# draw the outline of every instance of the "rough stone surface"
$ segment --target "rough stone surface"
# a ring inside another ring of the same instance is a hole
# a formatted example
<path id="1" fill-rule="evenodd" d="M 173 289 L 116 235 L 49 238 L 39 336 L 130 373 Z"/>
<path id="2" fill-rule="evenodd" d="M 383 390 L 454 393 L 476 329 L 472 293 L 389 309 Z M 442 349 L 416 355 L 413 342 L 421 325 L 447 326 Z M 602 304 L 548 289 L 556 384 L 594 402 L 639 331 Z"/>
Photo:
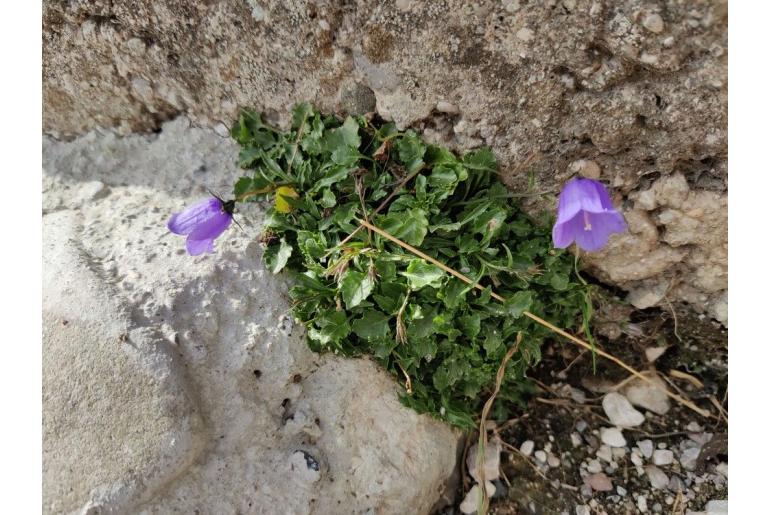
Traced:
<path id="1" fill-rule="evenodd" d="M 217 254 L 193 258 L 186 255 L 183 238 L 170 234 L 164 225 L 170 214 L 205 194 L 205 187 L 225 192 L 234 174 L 234 144 L 210 130 L 190 128 L 184 117 L 164 125 L 161 134 L 129 137 L 91 133 L 70 143 L 43 140 L 44 312 L 43 422 L 44 434 L 43 512 L 48 513 L 338 513 L 342 511 L 401 514 L 405 505 L 414 513 L 426 513 L 454 489 L 445 485 L 456 466 L 459 435 L 441 423 L 401 406 L 393 378 L 369 360 L 349 360 L 314 354 L 306 347 L 304 331 L 290 318 L 286 278 L 269 274 L 260 263 L 260 248 L 255 239 L 263 209 L 253 204 L 239 218 L 245 230 L 234 227 L 217 242 Z"/>
<path id="2" fill-rule="evenodd" d="M 616 426 L 620 428 L 631 427 L 635 427 L 642 424 L 645 419 L 644 415 L 635 409 L 625 396 L 615 392 L 611 392 L 606 394 L 602 401 L 602 406 L 605 413 L 611 422 Z"/>
<path id="3" fill-rule="evenodd" d="M 66 138 L 99 127 L 117 127 L 121 132 L 153 130 L 164 120 L 185 112 L 197 125 L 228 126 L 241 105 L 266 111 L 274 123 L 286 123 L 291 104 L 308 99 L 327 111 L 375 111 L 400 125 L 423 129 L 428 138 L 462 149 L 484 144 L 494 148 L 510 187 L 523 191 L 534 176 L 536 191 L 551 191 L 577 172 L 600 177 L 610 185 L 629 222 L 629 234 L 613 237 L 607 250 L 585 259 L 597 275 L 632 292 L 631 301 L 643 305 L 683 301 L 727 323 L 727 1 L 572 0 L 530 3 L 451 0 L 428 2 L 357 0 L 353 2 L 253 0 L 188 3 L 177 0 L 81 0 L 69 2 L 46 0 L 43 4 L 43 55 L 44 131 Z M 553 207 L 553 195 L 531 197 L 529 208 Z"/>

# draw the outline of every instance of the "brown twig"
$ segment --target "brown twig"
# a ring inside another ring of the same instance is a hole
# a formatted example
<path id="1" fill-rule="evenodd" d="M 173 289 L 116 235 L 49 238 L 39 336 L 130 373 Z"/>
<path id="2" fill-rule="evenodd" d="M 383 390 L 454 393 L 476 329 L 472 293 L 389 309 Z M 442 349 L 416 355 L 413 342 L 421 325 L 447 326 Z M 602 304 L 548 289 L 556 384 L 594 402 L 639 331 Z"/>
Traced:
<path id="1" fill-rule="evenodd" d="M 576 344 L 597 354 L 602 357 L 611 361 L 640 379 L 651 385 L 662 390 L 668 396 L 704 417 L 715 418 L 712 413 L 697 406 L 690 401 L 660 386 L 620 359 L 598 348 L 593 347 L 588 343 L 576 337 L 547 321 L 528 311 L 523 311 L 523 315 Z M 378 227 L 362 220 L 357 220 L 362 227 L 366 227 L 405 249 L 422 258 L 473 287 L 483 291 L 484 287 L 458 271 L 433 258 L 416 248 L 399 239 Z M 507 300 L 495 292 L 491 292 L 491 297 L 503 303 Z"/>

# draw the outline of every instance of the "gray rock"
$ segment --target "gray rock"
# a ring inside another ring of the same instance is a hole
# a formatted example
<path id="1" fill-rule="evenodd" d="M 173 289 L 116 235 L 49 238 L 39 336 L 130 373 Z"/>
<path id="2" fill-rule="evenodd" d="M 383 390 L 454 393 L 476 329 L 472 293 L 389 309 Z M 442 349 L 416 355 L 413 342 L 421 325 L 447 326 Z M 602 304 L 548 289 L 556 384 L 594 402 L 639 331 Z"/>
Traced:
<path id="1" fill-rule="evenodd" d="M 696 447 L 693 447 L 683 450 L 679 458 L 680 463 L 684 469 L 693 471 L 696 468 L 697 460 L 700 454 L 700 448 Z"/>
<path id="2" fill-rule="evenodd" d="M 727 515 L 728 511 L 728 500 L 710 500 L 706 505 L 706 515 Z"/>
<path id="3" fill-rule="evenodd" d="M 667 487 L 669 483 L 669 478 L 661 469 L 654 465 L 646 465 L 644 469 L 652 487 L 656 489 L 663 489 Z"/>
<path id="4" fill-rule="evenodd" d="M 601 439 L 603 443 L 612 447 L 625 447 L 626 441 L 620 429 L 614 427 L 610 428 L 601 428 Z"/>
<path id="5" fill-rule="evenodd" d="M 584 480 L 586 484 L 590 486 L 594 491 L 604 492 L 613 490 L 612 480 L 606 474 L 599 472 L 586 477 Z"/>
<path id="6" fill-rule="evenodd" d="M 652 457 L 654 448 L 651 440 L 648 439 L 637 442 L 637 445 L 641 452 L 644 457 L 648 459 Z"/>
<path id="7" fill-rule="evenodd" d="M 496 439 L 492 439 L 487 442 L 484 454 L 484 460 L 483 464 L 484 476 L 485 481 L 494 481 L 500 477 L 500 455 L 502 447 L 500 441 Z M 477 483 L 481 481 L 478 468 L 479 457 L 478 444 L 474 444 L 468 451 L 466 461 L 466 465 L 470 474 Z"/>
<path id="8" fill-rule="evenodd" d="M 534 442 L 531 440 L 527 440 L 521 444 L 520 449 L 521 453 L 525 456 L 529 457 L 532 453 L 534 449 Z"/>
<path id="9" fill-rule="evenodd" d="M 655 376 L 650 378 L 654 385 L 648 383 L 639 379 L 632 380 L 624 390 L 625 395 L 632 405 L 649 410 L 660 415 L 666 414 L 670 408 L 670 401 L 666 393 L 666 385 L 659 377 Z"/>
<path id="10" fill-rule="evenodd" d="M 170 214 L 206 194 L 204 187 L 225 192 L 238 173 L 233 164 L 235 146 L 212 131 L 193 128 L 182 118 L 164 125 L 161 134 L 120 138 L 111 133 L 92 133 L 71 142 L 44 140 L 44 205 L 52 207 L 44 213 L 43 512 L 166 513 L 249 513 L 261 506 L 279 506 L 286 513 L 335 513 L 341 504 L 357 512 L 402 513 L 406 504 L 416 513 L 429 513 L 453 487 L 447 484 L 457 464 L 458 431 L 400 405 L 395 381 L 373 361 L 314 354 L 306 345 L 304 331 L 280 319 L 289 311 L 286 277 L 269 274 L 261 265 L 259 244 L 253 241 L 263 212 L 258 204 L 246 206 L 239 214 L 244 231 L 234 228 L 216 242 L 216 254 L 191 258 L 184 251 L 184 239 L 168 233 L 165 224 Z M 94 195 L 94 180 L 105 185 Z"/>
<path id="11" fill-rule="evenodd" d="M 672 450 L 655 450 L 653 453 L 653 463 L 659 466 L 663 466 L 672 464 L 674 460 L 674 456 Z"/>
<path id="12" fill-rule="evenodd" d="M 603 410 L 614 426 L 622 427 L 635 427 L 641 425 L 645 419 L 644 415 L 635 409 L 633 407 L 626 397 L 616 392 L 610 392 L 604 396 L 602 403 Z"/>

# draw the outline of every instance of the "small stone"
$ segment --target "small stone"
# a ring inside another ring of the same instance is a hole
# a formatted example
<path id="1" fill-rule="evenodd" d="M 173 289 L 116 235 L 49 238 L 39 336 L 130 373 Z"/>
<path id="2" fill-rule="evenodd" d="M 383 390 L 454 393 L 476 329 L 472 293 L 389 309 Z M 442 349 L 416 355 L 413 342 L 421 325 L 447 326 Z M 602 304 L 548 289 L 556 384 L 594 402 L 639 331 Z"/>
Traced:
<path id="1" fill-rule="evenodd" d="M 695 469 L 700 452 L 700 448 L 694 447 L 693 448 L 685 449 L 680 456 L 679 460 L 683 468 L 691 471 Z"/>
<path id="2" fill-rule="evenodd" d="M 601 472 L 602 468 L 600 461 L 596 459 L 593 459 L 588 462 L 588 464 L 586 468 L 588 472 L 592 473 L 596 473 Z"/>
<path id="3" fill-rule="evenodd" d="M 340 93 L 340 103 L 344 111 L 352 115 L 362 115 L 367 113 L 376 111 L 376 104 L 377 100 L 373 91 L 367 85 L 360 83 L 352 83 L 345 86 Z"/>
<path id="4" fill-rule="evenodd" d="M 643 461 L 641 457 L 637 454 L 632 454 L 630 459 L 632 463 L 636 466 L 641 466 L 643 465 Z"/>
<path id="5" fill-rule="evenodd" d="M 672 451 L 668 450 L 655 450 L 653 453 L 653 464 L 660 466 L 670 465 L 674 460 L 674 456 Z"/>
<path id="6" fill-rule="evenodd" d="M 715 467 L 715 471 L 718 473 L 724 475 L 722 476 L 728 477 L 728 464 L 725 462 L 721 462 Z"/>
<path id="7" fill-rule="evenodd" d="M 619 485 L 616 488 L 616 489 L 617 494 L 623 497 L 627 495 L 627 490 L 623 487 Z"/>
<path id="8" fill-rule="evenodd" d="M 672 475 L 667 486 L 668 490 L 675 492 L 684 491 L 686 488 L 683 481 L 677 475 Z"/>
<path id="9" fill-rule="evenodd" d="M 641 452 L 644 457 L 648 459 L 652 457 L 653 453 L 653 442 L 648 439 L 640 441 L 636 443 Z"/>
<path id="10" fill-rule="evenodd" d="M 645 496 L 640 495 L 637 499 L 637 506 L 640 512 L 642 513 L 646 513 L 647 509 L 647 500 Z"/>
<path id="11" fill-rule="evenodd" d="M 668 347 L 664 346 L 660 346 L 658 347 L 649 347 L 645 349 L 645 354 L 647 361 L 651 363 L 657 360 L 661 356 L 665 353 Z"/>
<path id="12" fill-rule="evenodd" d="M 599 179 L 601 175 L 601 168 L 595 161 L 591 160 L 580 159 L 572 162 L 569 166 L 569 170 L 573 173 L 579 174 L 584 177 L 592 179 Z"/>
<path id="13" fill-rule="evenodd" d="M 570 435 L 571 440 L 573 447 L 578 447 L 582 445 L 582 439 L 579 433 L 573 431 Z"/>
<path id="14" fill-rule="evenodd" d="M 613 490 L 612 482 L 606 474 L 599 472 L 589 476 L 584 479 L 585 483 L 589 485 L 593 490 L 598 491 L 604 492 Z"/>
<path id="15" fill-rule="evenodd" d="M 588 425 L 585 421 L 581 420 L 579 420 L 576 424 L 576 428 L 578 432 L 582 433 L 588 426 Z"/>
<path id="16" fill-rule="evenodd" d="M 662 32 L 664 28 L 664 23 L 660 15 L 656 13 L 652 13 L 647 15 L 644 19 L 642 23 L 645 28 L 651 32 L 658 34 Z"/>
<path id="17" fill-rule="evenodd" d="M 534 442 L 531 440 L 527 440 L 521 444 L 520 448 L 520 452 L 525 456 L 529 457 L 532 453 L 534 449 Z"/>
<path id="18" fill-rule="evenodd" d="M 575 515 L 591 515 L 590 509 L 588 505 L 579 505 L 575 507 Z"/>
<path id="19" fill-rule="evenodd" d="M 644 415 L 635 409 L 625 396 L 615 392 L 607 393 L 602 402 L 603 409 L 613 425 L 620 427 L 635 427 L 641 425 L 645 419 Z"/>
<path id="20" fill-rule="evenodd" d="M 545 451 L 541 450 L 539 450 L 534 453 L 536 460 L 537 460 L 541 463 L 546 463 L 547 459 L 547 455 Z"/>
<path id="21" fill-rule="evenodd" d="M 663 506 L 659 503 L 654 503 L 652 507 L 652 511 L 656 513 L 661 513 L 663 510 Z"/>
<path id="22" fill-rule="evenodd" d="M 612 448 L 612 454 L 614 458 L 621 458 L 625 456 L 626 454 L 626 448 L 622 447 L 618 448 Z"/>
<path id="23" fill-rule="evenodd" d="M 436 110 L 440 112 L 451 114 L 457 114 L 460 112 L 458 107 L 450 102 L 444 101 L 438 101 L 436 105 Z"/>
<path id="24" fill-rule="evenodd" d="M 516 37 L 521 40 L 525 42 L 528 42 L 532 40 L 534 36 L 534 32 L 530 29 L 526 27 L 522 27 L 519 31 L 516 32 Z"/>
<path id="25" fill-rule="evenodd" d="M 476 513 L 479 491 L 478 483 L 470 489 L 460 506 L 460 511 L 464 514 L 468 515 Z M 494 484 L 486 480 L 485 484 L 488 497 L 492 497 L 496 490 Z"/>
<path id="26" fill-rule="evenodd" d="M 693 421 L 688 424 L 685 429 L 689 432 L 695 433 L 699 433 L 703 431 L 703 429 L 697 422 Z"/>
<path id="27" fill-rule="evenodd" d="M 500 455 L 502 448 L 499 440 L 494 439 L 488 443 L 485 449 L 484 460 L 484 470 L 485 480 L 490 481 L 500 478 L 499 466 L 500 468 Z M 477 483 L 480 479 L 477 468 L 478 452 L 478 444 L 474 444 L 469 451 L 467 456 L 466 463 L 470 474 Z"/>
<path id="28" fill-rule="evenodd" d="M 644 469 L 652 487 L 656 489 L 663 489 L 667 487 L 669 483 L 669 479 L 667 475 L 659 468 L 653 465 L 648 465 Z"/>
<path id="29" fill-rule="evenodd" d="M 669 399 L 666 393 L 665 383 L 659 377 L 655 376 L 650 379 L 654 385 L 638 379 L 633 381 L 625 388 L 624 392 L 628 400 L 635 406 L 646 409 L 660 415 L 664 415 L 669 411 L 670 407 Z"/>
<path id="30" fill-rule="evenodd" d="M 728 500 L 710 500 L 706 505 L 706 515 L 728 515 Z"/>
<path id="31" fill-rule="evenodd" d="M 596 456 L 609 463 L 612 461 L 612 452 L 609 446 L 603 445 L 596 451 Z"/>
<path id="32" fill-rule="evenodd" d="M 612 447 L 625 447 L 626 441 L 620 429 L 613 427 L 609 428 L 601 428 L 601 439 L 603 443 Z"/>
<path id="33" fill-rule="evenodd" d="M 549 454 L 547 459 L 547 463 L 549 466 L 554 468 L 559 466 L 561 462 L 560 461 L 557 457 L 551 454 Z"/>

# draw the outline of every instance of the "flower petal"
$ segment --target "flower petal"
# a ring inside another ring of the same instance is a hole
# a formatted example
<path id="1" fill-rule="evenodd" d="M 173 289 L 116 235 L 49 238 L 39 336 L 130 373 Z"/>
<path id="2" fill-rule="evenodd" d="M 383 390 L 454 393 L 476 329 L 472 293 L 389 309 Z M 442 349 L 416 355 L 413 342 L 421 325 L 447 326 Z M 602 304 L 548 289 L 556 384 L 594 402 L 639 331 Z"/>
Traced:
<path id="1" fill-rule="evenodd" d="M 576 237 L 577 232 L 581 231 L 583 222 L 580 213 L 578 213 L 571 219 L 561 222 L 557 222 L 554 226 L 552 232 L 553 243 L 555 248 L 566 248 L 574 242 Z"/>
<path id="2" fill-rule="evenodd" d="M 193 239 L 188 237 L 186 242 L 186 246 L 188 253 L 192 256 L 196 256 L 201 254 L 205 252 L 212 253 L 214 250 L 213 239 Z"/>
<path id="3" fill-rule="evenodd" d="M 580 210 L 599 213 L 605 210 L 596 184 L 603 188 L 600 182 L 588 179 L 576 178 L 567 182 L 564 186 L 559 196 L 559 200 L 557 212 L 557 223 L 571 220 Z"/>
<path id="4" fill-rule="evenodd" d="M 602 213 L 592 213 L 584 212 L 585 220 L 582 220 L 582 227 L 575 233 L 575 239 L 578 246 L 585 251 L 593 252 L 601 249 L 607 244 L 609 237 L 612 233 L 619 233 L 625 231 L 627 227 L 621 214 L 613 211 L 609 211 Z"/>
<path id="5" fill-rule="evenodd" d="M 173 214 L 167 224 L 168 229 L 173 233 L 183 235 L 187 235 L 193 232 L 199 225 L 216 216 L 222 214 L 222 204 L 217 198 L 209 198 L 195 204 L 187 209 L 181 212 Z"/>

